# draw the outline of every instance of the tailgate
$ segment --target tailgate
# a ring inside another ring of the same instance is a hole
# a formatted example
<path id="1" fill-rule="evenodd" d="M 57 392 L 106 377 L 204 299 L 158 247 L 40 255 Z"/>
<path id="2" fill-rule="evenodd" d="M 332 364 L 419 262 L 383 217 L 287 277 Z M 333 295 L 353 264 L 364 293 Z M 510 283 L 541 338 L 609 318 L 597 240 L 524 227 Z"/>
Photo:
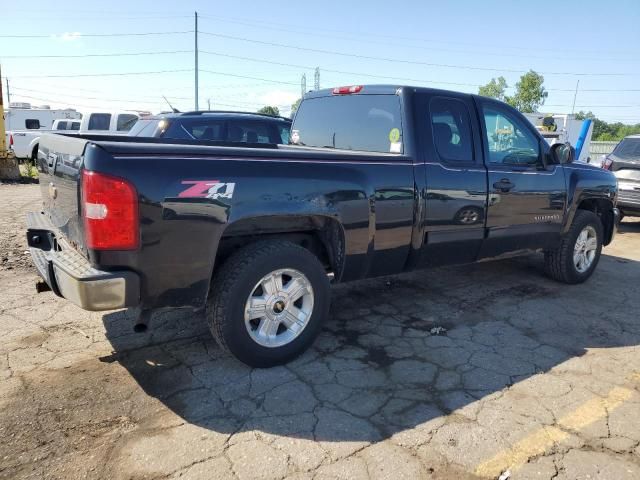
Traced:
<path id="1" fill-rule="evenodd" d="M 67 241 L 76 248 L 83 248 L 84 240 L 79 213 L 79 196 L 78 181 L 84 153 L 86 147 L 89 142 L 81 138 L 52 134 L 46 134 L 41 137 L 38 154 L 38 164 L 41 192 L 44 212 L 54 226 L 65 236 Z"/>

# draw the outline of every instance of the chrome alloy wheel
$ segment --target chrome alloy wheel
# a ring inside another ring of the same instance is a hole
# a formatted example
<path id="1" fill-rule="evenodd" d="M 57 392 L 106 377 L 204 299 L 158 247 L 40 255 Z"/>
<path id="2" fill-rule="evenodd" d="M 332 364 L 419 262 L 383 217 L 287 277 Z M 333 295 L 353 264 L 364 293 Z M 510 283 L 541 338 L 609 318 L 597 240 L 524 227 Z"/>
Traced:
<path id="1" fill-rule="evenodd" d="M 590 268 L 596 256 L 598 245 L 596 229 L 590 225 L 586 225 L 577 237 L 575 245 L 573 258 L 576 269 L 579 273 L 584 273 Z"/>
<path id="2" fill-rule="evenodd" d="M 460 223 L 465 224 L 473 224 L 478 222 L 479 218 L 479 214 L 477 210 L 473 209 L 465 209 L 460 212 L 458 217 Z"/>
<path id="3" fill-rule="evenodd" d="M 300 335 L 308 324 L 313 311 L 314 301 L 314 295 L 311 283 L 305 275 L 295 269 L 279 269 L 264 276 L 254 287 L 245 305 L 244 315 L 245 325 L 250 336 L 259 345 L 272 348 L 281 347 L 291 342 Z"/>

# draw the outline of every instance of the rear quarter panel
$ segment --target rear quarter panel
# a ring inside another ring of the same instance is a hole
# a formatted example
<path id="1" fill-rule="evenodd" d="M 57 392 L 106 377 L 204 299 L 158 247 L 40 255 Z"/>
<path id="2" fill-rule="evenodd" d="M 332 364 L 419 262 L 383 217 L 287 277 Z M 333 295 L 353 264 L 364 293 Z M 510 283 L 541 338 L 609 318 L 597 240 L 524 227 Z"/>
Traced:
<path id="1" fill-rule="evenodd" d="M 342 280 L 401 271 L 404 267 L 410 246 L 414 207 L 413 165 L 407 158 L 386 155 L 375 159 L 363 156 L 334 154 L 303 158 L 298 154 L 283 154 L 277 150 L 227 148 L 229 155 L 145 154 L 110 152 L 94 146 L 85 155 L 85 168 L 129 179 L 138 189 L 142 249 L 136 252 L 90 252 L 94 263 L 103 268 L 129 267 L 141 273 L 143 309 L 170 306 L 203 306 L 215 266 L 214 262 L 221 238 L 230 227 L 246 219 L 259 219 L 276 224 L 285 217 L 310 215 L 330 217 L 340 223 L 344 236 L 345 251 Z"/>

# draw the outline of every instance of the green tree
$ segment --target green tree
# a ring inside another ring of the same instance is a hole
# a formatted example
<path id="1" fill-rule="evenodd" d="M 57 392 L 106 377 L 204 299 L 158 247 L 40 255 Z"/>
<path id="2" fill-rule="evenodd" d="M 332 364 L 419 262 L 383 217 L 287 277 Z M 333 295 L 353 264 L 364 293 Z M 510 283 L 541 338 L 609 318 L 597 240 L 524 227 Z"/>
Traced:
<path id="1" fill-rule="evenodd" d="M 501 76 L 496 79 L 492 78 L 490 82 L 485 85 L 479 87 L 478 94 L 482 96 L 493 98 L 503 101 L 505 100 L 505 91 L 508 87 L 507 83 L 504 77 Z"/>
<path id="2" fill-rule="evenodd" d="M 581 111 L 574 116 L 578 120 L 591 119 L 593 122 L 592 140 L 597 141 L 618 141 L 626 136 L 634 134 L 640 134 L 640 124 L 630 125 L 619 122 L 611 123 L 598 119 L 591 111 L 587 112 Z"/>
<path id="3" fill-rule="evenodd" d="M 301 102 L 302 98 L 299 98 L 292 104 L 291 109 L 290 117 L 293 118 Z"/>
<path id="4" fill-rule="evenodd" d="M 279 110 L 277 107 L 273 106 L 267 106 L 260 108 L 257 112 L 257 113 L 264 114 L 272 116 L 278 116 L 280 115 Z"/>
<path id="5" fill-rule="evenodd" d="M 516 83 L 516 91 L 514 95 L 505 98 L 508 103 L 520 111 L 525 113 L 529 113 L 537 111 L 539 107 L 543 105 L 548 95 L 543 85 L 544 81 L 544 77 L 531 69 L 530 71 L 522 75 L 518 83 Z"/>

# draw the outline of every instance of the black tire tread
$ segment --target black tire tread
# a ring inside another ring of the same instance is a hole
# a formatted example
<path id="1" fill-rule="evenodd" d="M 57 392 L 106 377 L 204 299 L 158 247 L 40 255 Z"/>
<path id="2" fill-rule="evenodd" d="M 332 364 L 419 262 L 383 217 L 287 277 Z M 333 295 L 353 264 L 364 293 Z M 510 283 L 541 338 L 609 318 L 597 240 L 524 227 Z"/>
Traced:
<path id="1" fill-rule="evenodd" d="M 211 307 L 207 309 L 207 321 L 211 332 L 219 346 L 226 352 L 231 353 L 223 334 L 224 322 L 230 317 L 228 313 L 229 293 L 234 287 L 245 270 L 250 268 L 253 263 L 263 256 L 274 255 L 283 251 L 290 253 L 297 250 L 317 261 L 321 268 L 323 268 L 315 256 L 299 245 L 284 240 L 266 240 L 252 243 L 232 254 L 222 265 L 215 275 L 211 287 L 208 301 Z"/>
<path id="2" fill-rule="evenodd" d="M 573 272 L 569 271 L 570 259 L 568 257 L 573 254 L 573 246 L 574 238 L 578 235 L 580 230 L 588 223 L 593 222 L 599 225 L 600 219 L 591 211 L 579 209 L 577 210 L 569 230 L 562 238 L 560 245 L 554 250 L 546 251 L 544 257 L 544 269 L 546 274 L 553 279 L 557 281 L 570 284 L 575 283 Z M 602 234 L 602 227 L 598 233 Z"/>

